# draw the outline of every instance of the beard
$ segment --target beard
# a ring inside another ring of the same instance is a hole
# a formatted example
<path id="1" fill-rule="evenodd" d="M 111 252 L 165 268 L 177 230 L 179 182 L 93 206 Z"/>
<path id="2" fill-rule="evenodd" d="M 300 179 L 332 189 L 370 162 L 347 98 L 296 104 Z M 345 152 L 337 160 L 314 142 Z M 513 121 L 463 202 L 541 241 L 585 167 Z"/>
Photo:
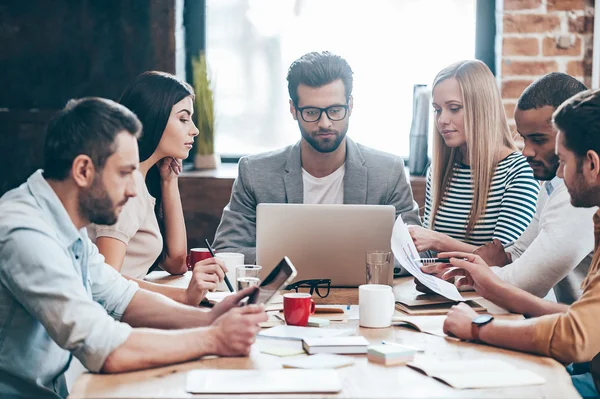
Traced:
<path id="1" fill-rule="evenodd" d="M 582 174 L 578 173 L 570 184 L 565 183 L 571 199 L 571 203 L 574 207 L 581 208 L 589 208 L 597 205 L 600 198 L 600 187 L 589 187 L 585 182 Z"/>
<path id="2" fill-rule="evenodd" d="M 332 129 L 323 129 L 319 128 L 318 130 L 310 132 L 304 129 L 299 121 L 298 124 L 302 137 L 317 151 L 321 153 L 329 153 L 334 152 L 338 148 L 345 137 L 348 129 L 348 123 L 339 131 Z M 320 134 L 326 134 L 329 133 L 334 134 L 334 136 L 330 138 L 319 137 Z M 325 115 L 321 117 L 326 117 Z"/>
<path id="3" fill-rule="evenodd" d="M 114 206 L 112 201 L 104 185 L 101 180 L 100 176 L 96 176 L 89 189 L 82 190 L 79 199 L 79 213 L 92 223 L 100 225 L 112 225 L 116 223 L 118 219 L 118 215 L 116 211 L 117 206 Z M 125 201 L 118 205 L 124 205 Z"/>
<path id="4" fill-rule="evenodd" d="M 532 158 L 527 157 L 527 161 L 532 168 L 534 173 L 534 177 L 538 180 L 547 181 L 552 180 L 556 175 L 559 165 L 559 158 L 553 153 L 551 159 L 547 160 L 543 162 L 536 161 Z"/>

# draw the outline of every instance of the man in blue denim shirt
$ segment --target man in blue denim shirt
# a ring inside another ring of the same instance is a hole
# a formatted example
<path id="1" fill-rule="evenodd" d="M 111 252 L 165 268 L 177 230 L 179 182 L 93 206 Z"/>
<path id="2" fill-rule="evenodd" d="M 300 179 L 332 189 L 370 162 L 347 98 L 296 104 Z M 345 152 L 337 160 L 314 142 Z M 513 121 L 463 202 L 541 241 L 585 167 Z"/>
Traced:
<path id="1" fill-rule="evenodd" d="M 113 224 L 127 199 L 136 195 L 132 173 L 139 165 L 137 142 L 142 126 L 132 112 L 110 100 L 88 98 L 70 102 L 49 125 L 46 138 L 44 171 L 37 171 L 22 186 L 5 194 L 0 201 L 0 397 L 67 397 L 64 374 L 72 357 L 76 357 L 92 372 L 123 372 L 190 360 L 208 354 L 227 356 L 247 355 L 259 329 L 258 323 L 267 319 L 261 306 L 238 307 L 240 300 L 254 291 L 250 288 L 232 296 L 208 312 L 178 303 L 162 295 L 139 289 L 136 283 L 125 279 L 107 264 L 88 238 L 85 227 L 88 223 Z"/>

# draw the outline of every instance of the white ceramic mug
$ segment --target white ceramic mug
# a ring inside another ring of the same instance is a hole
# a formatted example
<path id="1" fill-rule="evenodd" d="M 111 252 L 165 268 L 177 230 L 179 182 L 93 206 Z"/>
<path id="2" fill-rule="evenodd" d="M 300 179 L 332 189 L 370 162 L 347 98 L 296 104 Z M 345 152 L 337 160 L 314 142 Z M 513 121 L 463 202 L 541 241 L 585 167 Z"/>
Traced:
<path id="1" fill-rule="evenodd" d="M 235 291 L 236 289 L 236 266 L 244 264 L 244 254 L 238 253 L 224 252 L 222 253 L 216 253 L 215 257 L 219 259 L 224 263 L 228 270 L 226 274 Z M 219 283 L 217 287 L 217 291 L 228 291 L 228 288 L 224 280 L 223 282 Z"/>
<path id="2" fill-rule="evenodd" d="M 390 327 L 395 308 L 395 298 L 391 287 L 387 285 L 373 284 L 359 285 L 359 324 L 361 327 L 374 328 L 383 328 Z"/>

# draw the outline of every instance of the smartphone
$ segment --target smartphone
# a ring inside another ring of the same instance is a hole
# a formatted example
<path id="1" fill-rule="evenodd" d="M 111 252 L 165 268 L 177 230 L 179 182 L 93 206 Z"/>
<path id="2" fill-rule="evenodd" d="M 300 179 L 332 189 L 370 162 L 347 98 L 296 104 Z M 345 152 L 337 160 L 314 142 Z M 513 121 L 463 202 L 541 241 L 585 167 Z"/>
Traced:
<path id="1" fill-rule="evenodd" d="M 281 261 L 269 274 L 261 283 L 259 289 L 254 292 L 248 299 L 247 304 L 267 304 L 270 299 L 282 289 L 291 283 L 298 273 L 288 257 L 284 257 Z"/>

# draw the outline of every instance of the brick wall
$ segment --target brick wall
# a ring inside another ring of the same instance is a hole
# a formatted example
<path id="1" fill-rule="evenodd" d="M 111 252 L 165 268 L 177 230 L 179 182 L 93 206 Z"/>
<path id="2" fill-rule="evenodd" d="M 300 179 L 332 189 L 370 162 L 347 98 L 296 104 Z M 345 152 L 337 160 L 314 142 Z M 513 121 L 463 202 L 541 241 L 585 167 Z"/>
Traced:
<path id="1" fill-rule="evenodd" d="M 503 0 L 502 24 L 498 24 L 501 41 L 501 51 L 498 55 L 498 71 L 506 112 L 512 127 L 514 127 L 513 114 L 516 101 L 524 89 L 536 78 L 553 71 L 567 73 L 579 79 L 589 87 L 591 81 L 594 0 Z"/>
<path id="2" fill-rule="evenodd" d="M 151 1 L 127 0 L 52 0 L 30 0 L 26 6 L 20 1 L 0 2 L 0 42 L 2 46 L 0 53 L 0 89 L 0 194 L 20 184 L 36 169 L 42 166 L 45 129 L 49 119 L 71 98 L 95 96 L 117 99 L 125 86 L 142 71 L 153 69 L 176 73 L 178 42 L 182 40 L 182 18 L 183 0 L 155 0 Z"/>

